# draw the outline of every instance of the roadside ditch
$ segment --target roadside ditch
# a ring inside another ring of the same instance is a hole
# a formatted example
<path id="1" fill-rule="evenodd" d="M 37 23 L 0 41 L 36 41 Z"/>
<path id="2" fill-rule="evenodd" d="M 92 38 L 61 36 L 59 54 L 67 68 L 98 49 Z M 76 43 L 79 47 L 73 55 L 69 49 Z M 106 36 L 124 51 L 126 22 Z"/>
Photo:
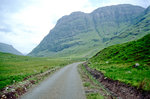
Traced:
<path id="1" fill-rule="evenodd" d="M 150 99 L 150 91 L 145 91 L 141 89 L 137 89 L 137 88 L 130 85 L 128 85 L 117 80 L 116 81 L 111 79 L 104 76 L 104 74 L 99 71 L 98 71 L 94 69 L 89 68 L 86 62 L 84 64 L 83 62 L 82 69 L 84 68 L 88 74 L 89 74 L 97 81 L 98 81 L 103 88 L 102 89 L 104 89 L 110 94 L 108 95 L 103 95 L 101 91 L 100 91 L 101 89 L 99 89 L 98 92 L 104 96 L 105 96 L 104 99 L 117 99 L 115 98 L 120 99 Z M 83 85 L 85 81 L 83 80 L 85 80 L 83 76 L 82 77 L 83 81 Z M 96 99 L 100 99 L 98 98 L 93 98 Z M 86 89 L 85 87 L 85 91 L 86 93 Z M 102 99 L 104 98 L 99 98 Z"/>
<path id="2" fill-rule="evenodd" d="M 78 66 L 78 70 L 80 74 L 83 84 L 85 92 L 86 98 L 89 99 L 116 99 L 116 97 L 111 94 L 112 93 L 108 91 L 110 90 L 108 90 L 102 85 L 100 84 L 102 83 L 100 83 L 87 71 L 83 64 L 81 64 Z"/>

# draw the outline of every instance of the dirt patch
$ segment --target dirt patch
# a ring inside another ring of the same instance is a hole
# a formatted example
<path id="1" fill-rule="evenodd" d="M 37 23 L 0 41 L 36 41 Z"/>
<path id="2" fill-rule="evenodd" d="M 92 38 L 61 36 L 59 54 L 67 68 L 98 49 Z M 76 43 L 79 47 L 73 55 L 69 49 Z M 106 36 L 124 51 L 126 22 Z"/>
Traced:
<path id="1" fill-rule="evenodd" d="M 93 75 L 93 77 L 99 81 L 102 85 L 110 91 L 113 92 L 111 93 L 117 97 L 121 97 L 123 99 L 150 99 L 150 91 L 144 91 L 140 89 L 135 88 L 137 87 L 133 87 L 130 85 L 128 85 L 116 80 L 116 81 L 111 79 L 104 76 L 104 74 L 99 71 L 98 71 L 94 69 L 89 68 L 87 64 L 88 63 L 85 63 L 83 64 L 88 72 L 92 75 Z"/>
<path id="2" fill-rule="evenodd" d="M 100 94 L 98 95 L 102 96 L 100 99 L 116 99 L 116 97 L 112 96 L 111 93 L 107 92 L 108 91 L 104 89 L 103 86 L 99 85 L 99 82 L 96 82 L 94 78 L 93 79 L 92 75 L 89 74 L 84 67 L 81 66 L 83 65 L 79 65 L 78 68 L 78 70 L 80 74 L 84 88 L 87 99 L 89 99 L 88 96 L 92 95 L 96 94 L 94 95 Z M 94 99 L 99 99 L 99 98 L 94 97 Z"/>
<path id="3" fill-rule="evenodd" d="M 0 99 L 16 99 L 20 96 L 27 92 L 29 88 L 32 88 L 32 86 L 42 81 L 43 80 L 45 80 L 43 79 L 57 70 L 61 68 L 59 67 L 55 68 L 54 68 L 47 71 L 43 73 L 39 73 L 35 75 L 34 75 L 24 78 L 25 79 L 21 82 L 16 83 L 12 85 L 10 85 L 6 87 L 0 91 Z"/>

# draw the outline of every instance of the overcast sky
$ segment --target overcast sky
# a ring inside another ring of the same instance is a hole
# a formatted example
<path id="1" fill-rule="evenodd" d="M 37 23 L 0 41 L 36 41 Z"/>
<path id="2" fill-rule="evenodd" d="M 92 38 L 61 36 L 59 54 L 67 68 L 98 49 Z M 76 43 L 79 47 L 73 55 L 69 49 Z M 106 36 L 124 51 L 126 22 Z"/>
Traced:
<path id="1" fill-rule="evenodd" d="M 25 54 L 29 53 L 32 49 L 36 47 L 40 42 L 49 32 L 55 25 L 58 19 L 65 15 L 67 15 L 75 11 L 82 11 L 88 13 L 99 7 L 106 6 L 106 5 L 125 4 L 130 4 L 139 5 L 146 8 L 150 5 L 150 0 L 0 0 L 0 20 L 1 18 L 0 27 L 0 42 L 2 42 L 8 44 L 13 45 L 16 49 Z"/>

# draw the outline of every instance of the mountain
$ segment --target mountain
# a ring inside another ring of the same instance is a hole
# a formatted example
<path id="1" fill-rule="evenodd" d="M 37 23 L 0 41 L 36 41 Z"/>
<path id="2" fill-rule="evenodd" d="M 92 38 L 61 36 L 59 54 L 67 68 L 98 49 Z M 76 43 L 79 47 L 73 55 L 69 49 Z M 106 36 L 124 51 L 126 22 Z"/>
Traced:
<path id="1" fill-rule="evenodd" d="M 148 8 L 137 17 L 133 20 L 132 19 L 132 24 L 131 24 L 126 28 L 120 32 L 120 34 L 115 36 L 111 38 L 104 38 L 108 40 L 107 45 L 108 46 L 115 44 L 117 44 L 125 42 L 130 41 L 141 38 L 142 37 L 145 35 L 150 33 L 150 5 Z"/>
<path id="2" fill-rule="evenodd" d="M 144 14 L 146 14 L 150 13 L 150 5 L 144 12 Z"/>
<path id="3" fill-rule="evenodd" d="M 46 56 L 53 57 L 68 57 L 66 56 L 73 57 L 89 57 L 94 54 L 101 49 L 107 46 L 106 44 L 112 39 L 110 38 L 120 35 L 122 32 L 124 30 L 133 24 L 133 20 L 138 16 L 140 16 L 142 12 L 143 13 L 145 9 L 141 7 L 127 4 L 120 4 L 122 5 L 118 5 L 103 7 L 99 8 L 90 13 L 78 12 L 74 12 L 69 15 L 64 16 L 60 19 L 58 20 L 56 25 L 49 33 L 41 42 L 41 43 L 28 54 L 30 56 L 37 56 L 42 57 Z"/>
<path id="4" fill-rule="evenodd" d="M 2 43 L 0 43 L 0 52 L 11 53 L 11 54 L 20 55 L 24 55 L 22 53 L 18 51 L 11 45 L 6 44 Z"/>

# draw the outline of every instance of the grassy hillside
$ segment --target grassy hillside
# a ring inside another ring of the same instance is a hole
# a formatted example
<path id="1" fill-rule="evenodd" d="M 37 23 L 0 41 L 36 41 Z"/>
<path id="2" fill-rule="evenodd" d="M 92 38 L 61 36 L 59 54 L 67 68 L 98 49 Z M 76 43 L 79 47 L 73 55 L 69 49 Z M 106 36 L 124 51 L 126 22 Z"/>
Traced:
<path id="1" fill-rule="evenodd" d="M 0 89 L 4 88 L 7 85 L 13 84 L 15 82 L 22 81 L 24 78 L 29 76 L 32 75 L 44 72 L 45 71 L 49 70 L 56 67 L 63 66 L 70 63 L 74 61 L 76 61 L 76 59 L 72 60 L 68 59 L 58 59 L 42 58 L 36 58 L 24 56 L 19 56 L 11 54 L 5 53 L 1 53 L 0 51 Z"/>
<path id="2" fill-rule="evenodd" d="M 105 76 L 115 80 L 119 80 L 119 81 L 127 83 L 142 89 L 145 90 L 150 90 L 150 33 L 142 38 L 136 41 L 129 42 L 127 43 L 115 45 L 109 47 L 102 50 L 94 56 L 93 57 L 89 59 L 89 66 L 102 72 Z"/>

